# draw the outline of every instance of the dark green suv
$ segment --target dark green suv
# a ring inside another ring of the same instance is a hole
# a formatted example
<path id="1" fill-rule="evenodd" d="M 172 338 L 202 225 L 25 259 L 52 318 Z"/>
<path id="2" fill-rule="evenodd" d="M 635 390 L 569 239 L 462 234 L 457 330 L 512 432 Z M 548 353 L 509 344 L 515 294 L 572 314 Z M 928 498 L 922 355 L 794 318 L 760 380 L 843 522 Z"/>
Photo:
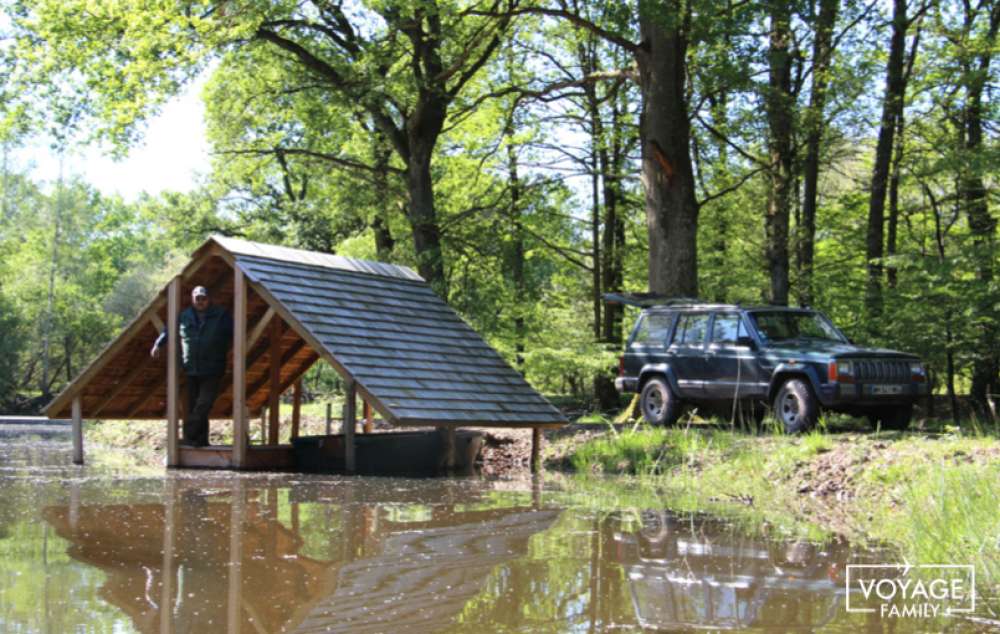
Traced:
<path id="1" fill-rule="evenodd" d="M 917 356 L 890 350 L 856 347 L 821 313 L 812 309 L 777 307 L 747 307 L 686 301 L 649 306 L 643 311 L 628 340 L 615 387 L 621 392 L 639 392 L 643 416 L 652 424 L 671 424 L 677 420 L 685 403 L 747 407 L 743 411 L 753 411 L 758 422 L 763 416 L 763 404 L 769 404 L 788 433 L 806 431 L 816 422 L 822 409 L 863 416 L 883 429 L 904 430 L 910 423 L 915 400 L 927 393 L 928 386 L 925 369 Z"/>

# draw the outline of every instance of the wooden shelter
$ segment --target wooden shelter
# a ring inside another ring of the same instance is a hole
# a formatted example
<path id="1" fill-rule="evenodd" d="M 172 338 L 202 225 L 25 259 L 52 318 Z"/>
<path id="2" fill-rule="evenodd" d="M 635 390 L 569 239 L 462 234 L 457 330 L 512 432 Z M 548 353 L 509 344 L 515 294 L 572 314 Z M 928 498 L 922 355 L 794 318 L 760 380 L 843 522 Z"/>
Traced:
<path id="1" fill-rule="evenodd" d="M 81 419 L 167 419 L 168 465 L 247 469 L 293 467 L 292 446 L 280 443 L 280 396 L 294 389 L 293 412 L 288 438 L 297 438 L 302 375 L 321 358 L 342 376 L 347 394 L 343 426 L 347 468 L 352 471 L 357 394 L 362 398 L 369 429 L 372 409 L 396 426 L 434 426 L 445 430 L 446 448 L 454 443 L 454 428 L 469 426 L 529 427 L 534 429 L 532 468 L 537 469 L 540 428 L 564 425 L 567 419 L 541 396 L 409 268 L 217 236 L 212 236 L 195 251 L 190 262 L 124 330 L 44 409 L 47 417 L 74 419 L 74 461 L 83 462 Z M 179 369 L 177 337 L 168 337 L 167 353 L 154 360 L 149 351 L 160 331 L 177 332 L 178 313 L 188 304 L 190 292 L 198 284 L 208 288 L 212 301 L 232 311 L 235 335 L 223 387 L 211 413 L 213 419 L 232 418 L 234 446 L 180 447 L 178 441 L 183 375 Z M 248 422 L 267 409 L 267 441 L 249 446 Z"/>

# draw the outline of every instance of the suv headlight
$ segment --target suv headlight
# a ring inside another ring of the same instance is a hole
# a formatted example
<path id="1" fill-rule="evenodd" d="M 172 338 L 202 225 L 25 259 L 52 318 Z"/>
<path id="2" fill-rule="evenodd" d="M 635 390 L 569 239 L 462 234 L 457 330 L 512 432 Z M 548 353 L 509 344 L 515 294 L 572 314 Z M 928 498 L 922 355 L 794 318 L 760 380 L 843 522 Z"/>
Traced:
<path id="1" fill-rule="evenodd" d="M 844 383 L 854 383 L 854 373 L 853 364 L 849 361 L 832 361 L 829 363 L 828 374 L 829 380 Z"/>
<path id="2" fill-rule="evenodd" d="M 911 362 L 910 364 L 911 380 L 921 382 L 926 380 L 926 370 L 921 362 Z"/>

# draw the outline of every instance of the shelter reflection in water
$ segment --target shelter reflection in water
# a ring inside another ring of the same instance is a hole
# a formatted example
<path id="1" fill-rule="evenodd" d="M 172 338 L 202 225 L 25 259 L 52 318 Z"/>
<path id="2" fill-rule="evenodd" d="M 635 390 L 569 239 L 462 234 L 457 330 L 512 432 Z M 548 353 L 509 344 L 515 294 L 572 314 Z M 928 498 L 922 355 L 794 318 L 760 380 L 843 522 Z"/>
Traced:
<path id="1" fill-rule="evenodd" d="M 222 480 L 208 488 L 204 479 L 192 484 L 170 479 L 165 503 L 49 506 L 42 515 L 69 544 L 70 557 L 105 572 L 106 579 L 99 592 L 102 599 L 125 611 L 140 632 L 384 631 L 391 629 L 435 630 L 455 618 L 469 599 L 479 593 L 496 565 L 525 554 L 530 536 L 547 529 L 559 513 L 538 505 L 470 510 L 475 497 L 455 496 L 462 502 L 425 505 L 394 490 L 381 501 L 368 490 L 362 502 L 351 482 L 339 482 L 335 488 L 307 489 L 251 488 L 241 479 Z M 310 531 L 301 530 L 306 521 L 312 521 Z"/>

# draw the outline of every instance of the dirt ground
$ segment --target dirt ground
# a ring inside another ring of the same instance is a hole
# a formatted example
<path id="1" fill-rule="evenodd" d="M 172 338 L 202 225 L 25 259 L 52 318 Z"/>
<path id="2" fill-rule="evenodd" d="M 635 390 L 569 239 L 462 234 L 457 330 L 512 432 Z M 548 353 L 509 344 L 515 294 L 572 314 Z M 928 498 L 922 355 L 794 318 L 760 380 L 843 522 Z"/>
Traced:
<path id="1" fill-rule="evenodd" d="M 85 432 L 86 442 L 113 448 L 140 448 L 140 461 L 152 465 L 161 464 L 165 450 L 165 437 L 162 421 L 105 421 L 89 427 Z M 532 429 L 470 428 L 485 434 L 485 442 L 481 457 L 481 474 L 489 476 L 507 476 L 530 473 Z M 560 429 L 543 431 L 542 457 L 547 469 L 559 469 L 572 448 L 607 431 L 605 426 L 572 424 Z M 210 437 L 210 444 L 228 445 L 231 441 L 224 423 L 212 423 Z M 303 420 L 300 436 L 326 434 L 325 422 L 320 420 Z M 384 433 L 399 430 L 376 419 L 373 433 Z M 251 422 L 251 433 L 259 433 L 257 420 Z M 338 425 L 335 421 L 333 432 L 338 432 Z"/>

